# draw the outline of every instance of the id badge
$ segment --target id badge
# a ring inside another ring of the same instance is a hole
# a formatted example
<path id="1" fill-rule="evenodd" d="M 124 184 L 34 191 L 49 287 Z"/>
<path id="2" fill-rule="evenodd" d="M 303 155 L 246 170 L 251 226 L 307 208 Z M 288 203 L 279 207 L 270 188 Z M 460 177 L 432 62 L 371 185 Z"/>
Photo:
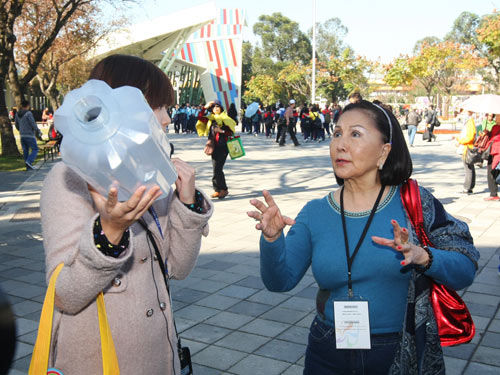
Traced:
<path id="1" fill-rule="evenodd" d="M 336 349 L 371 349 L 370 329 L 369 318 L 368 301 L 356 300 L 346 300 L 344 301 L 334 301 L 334 315 L 336 342 Z"/>

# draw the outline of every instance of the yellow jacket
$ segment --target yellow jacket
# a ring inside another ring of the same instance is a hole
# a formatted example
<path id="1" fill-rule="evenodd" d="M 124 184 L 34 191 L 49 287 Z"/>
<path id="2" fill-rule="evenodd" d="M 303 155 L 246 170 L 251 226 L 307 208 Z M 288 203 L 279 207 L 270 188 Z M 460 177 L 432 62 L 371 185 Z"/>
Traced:
<path id="1" fill-rule="evenodd" d="M 236 122 L 228 116 L 225 111 L 217 115 L 212 113 L 206 116 L 205 116 L 208 120 L 206 123 L 198 119 L 196 126 L 197 132 L 200 137 L 204 136 L 208 136 L 212 121 L 216 121 L 219 126 L 225 125 L 229 127 L 234 134 L 235 130 Z"/>
<path id="2" fill-rule="evenodd" d="M 465 156 L 468 147 L 469 148 L 473 148 L 473 146 L 476 136 L 476 128 L 474 119 L 471 116 L 467 121 L 465 125 L 465 135 L 462 137 L 457 138 L 457 142 L 460 144 L 465 146 L 463 152 L 463 156 Z"/>

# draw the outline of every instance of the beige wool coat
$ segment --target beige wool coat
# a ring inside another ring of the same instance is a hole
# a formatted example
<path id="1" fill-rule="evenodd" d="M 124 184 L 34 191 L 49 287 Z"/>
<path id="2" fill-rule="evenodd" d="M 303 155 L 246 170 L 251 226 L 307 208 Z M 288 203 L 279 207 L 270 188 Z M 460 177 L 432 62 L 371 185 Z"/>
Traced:
<path id="1" fill-rule="evenodd" d="M 66 375 L 102 375 L 101 349 L 96 302 L 96 295 L 103 289 L 106 310 L 116 350 L 121 374 L 125 375 L 150 374 L 180 374 L 170 300 L 153 247 L 148 243 L 145 231 L 138 222 L 130 226 L 130 246 L 118 259 L 103 255 L 95 246 L 93 236 L 93 225 L 97 215 L 85 181 L 77 174 L 61 162 L 55 165 L 46 178 L 41 196 L 41 211 L 46 263 L 47 281 L 58 264 L 63 261 L 64 265 L 56 284 L 56 306 L 54 315 L 49 366 L 60 370 Z M 186 277 L 194 267 L 200 248 L 202 235 L 208 235 L 208 221 L 213 211 L 213 206 L 209 198 L 203 193 L 206 214 L 198 214 L 185 207 L 175 194 L 171 193 L 167 198 L 156 201 L 153 206 L 158 215 L 164 238 L 163 240 L 153 218 L 148 212 L 143 216 L 156 241 L 165 260 L 170 278 L 181 279 Z"/>

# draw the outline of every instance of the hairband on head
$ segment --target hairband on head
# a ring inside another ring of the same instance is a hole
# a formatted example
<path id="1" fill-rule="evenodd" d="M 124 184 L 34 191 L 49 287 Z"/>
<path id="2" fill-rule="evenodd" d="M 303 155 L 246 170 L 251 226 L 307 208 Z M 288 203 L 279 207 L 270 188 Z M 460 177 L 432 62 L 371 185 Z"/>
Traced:
<path id="1" fill-rule="evenodd" d="M 392 123 L 388 114 L 384 108 L 374 103 L 370 103 L 372 104 L 376 107 L 380 109 L 383 112 L 387 119 L 389 124 L 389 134 L 390 132 L 389 140 L 389 144 L 392 144 Z"/>

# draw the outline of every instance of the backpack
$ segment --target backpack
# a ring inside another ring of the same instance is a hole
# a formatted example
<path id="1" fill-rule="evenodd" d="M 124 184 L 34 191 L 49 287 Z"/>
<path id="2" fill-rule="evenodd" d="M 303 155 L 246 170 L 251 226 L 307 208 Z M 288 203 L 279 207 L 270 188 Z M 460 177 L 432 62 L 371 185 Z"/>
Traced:
<path id="1" fill-rule="evenodd" d="M 331 115 L 329 110 L 328 110 L 324 112 L 324 117 L 325 123 L 329 124 L 331 121 Z"/>
<path id="2" fill-rule="evenodd" d="M 314 116 L 315 114 L 315 119 L 313 121 L 313 127 L 319 129 L 323 127 L 323 123 L 322 122 L 320 116 L 317 112 L 313 112 Z"/>

